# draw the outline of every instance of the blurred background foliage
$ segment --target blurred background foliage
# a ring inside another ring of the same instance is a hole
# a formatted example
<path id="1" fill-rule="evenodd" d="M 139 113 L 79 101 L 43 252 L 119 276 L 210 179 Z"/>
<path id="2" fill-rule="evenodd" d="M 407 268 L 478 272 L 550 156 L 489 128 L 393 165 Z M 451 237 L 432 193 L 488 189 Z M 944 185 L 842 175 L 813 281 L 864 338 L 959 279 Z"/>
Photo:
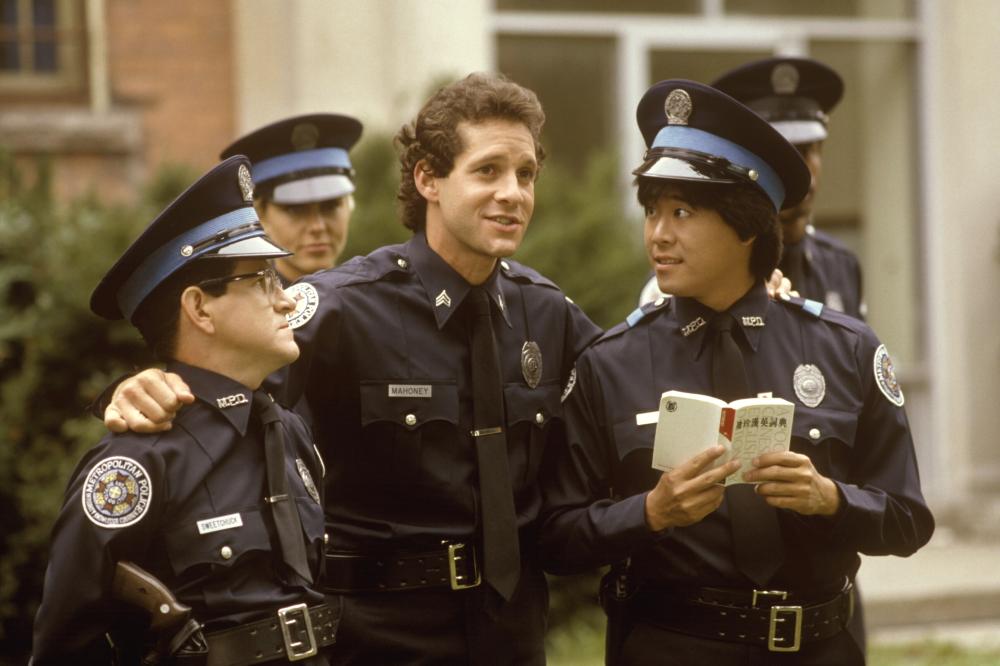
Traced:
<path id="1" fill-rule="evenodd" d="M 130 205 L 108 206 L 93 194 L 65 204 L 53 200 L 49 165 L 42 161 L 21 173 L 7 154 L 0 151 L 0 525 L 0 663 L 22 663 L 30 648 L 32 618 L 39 602 L 51 526 L 62 503 L 65 485 L 79 458 L 104 435 L 103 425 L 86 410 L 89 404 L 115 377 L 152 362 L 137 333 L 126 322 L 107 322 L 89 312 L 90 292 L 132 239 L 199 174 L 183 166 L 164 167 Z M 551 278 L 601 326 L 611 326 L 633 309 L 646 274 L 638 226 L 620 217 L 615 195 L 615 164 L 610 158 L 598 156 L 579 166 L 547 162 L 537 186 L 535 215 L 523 247 L 516 257 Z M 396 157 L 388 136 L 370 136 L 352 152 L 359 183 L 346 258 L 382 245 L 404 241 L 410 234 L 398 221 L 395 195 L 399 177 Z M 596 578 L 554 578 L 552 627 L 565 626 L 581 607 L 592 614 L 583 626 L 594 625 Z"/>

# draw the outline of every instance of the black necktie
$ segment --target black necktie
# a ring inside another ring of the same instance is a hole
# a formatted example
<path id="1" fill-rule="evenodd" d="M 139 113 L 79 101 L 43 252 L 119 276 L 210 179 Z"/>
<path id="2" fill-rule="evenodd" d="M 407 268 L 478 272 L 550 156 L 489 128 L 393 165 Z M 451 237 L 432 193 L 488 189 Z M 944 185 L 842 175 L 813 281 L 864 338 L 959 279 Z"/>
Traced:
<path id="1" fill-rule="evenodd" d="M 513 496 L 509 471 L 501 375 L 496 342 L 491 321 L 491 308 L 489 294 L 482 288 L 473 288 L 468 295 L 472 320 L 471 333 L 471 360 L 474 412 L 472 435 L 476 447 L 481 501 L 484 576 L 488 584 L 505 600 L 509 600 L 515 591 L 520 575 L 519 543 Z"/>
<path id="2" fill-rule="evenodd" d="M 267 478 L 267 495 L 266 500 L 270 506 L 283 560 L 299 576 L 309 583 L 313 581 L 306 554 L 305 542 L 295 498 L 289 494 L 285 464 L 285 452 L 284 435 L 278 410 L 273 401 L 266 392 L 258 390 L 253 395 L 252 412 L 259 420 L 263 427 Z"/>
<path id="3" fill-rule="evenodd" d="M 776 511 L 757 495 L 752 484 L 734 484 L 726 488 L 726 499 L 730 520 L 736 565 L 738 569 L 759 586 L 764 586 L 780 567 L 784 557 L 784 548 Z M 728 402 L 750 396 L 742 352 L 733 336 L 733 329 L 736 325 L 735 319 L 729 313 L 720 313 L 713 319 L 711 328 L 714 332 L 712 364 L 713 389 L 715 396 Z"/>

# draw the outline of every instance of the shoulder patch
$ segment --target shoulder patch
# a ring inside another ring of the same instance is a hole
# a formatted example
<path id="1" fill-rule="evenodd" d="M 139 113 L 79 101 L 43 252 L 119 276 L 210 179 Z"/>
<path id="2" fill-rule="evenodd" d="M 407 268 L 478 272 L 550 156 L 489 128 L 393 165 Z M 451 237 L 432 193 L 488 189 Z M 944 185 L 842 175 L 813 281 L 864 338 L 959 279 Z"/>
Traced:
<path id="1" fill-rule="evenodd" d="M 896 406 L 903 406 L 905 398 L 896 378 L 892 361 L 884 344 L 880 344 L 874 355 L 873 367 L 876 384 L 885 397 Z"/>
<path id="2" fill-rule="evenodd" d="M 315 287 L 308 283 L 299 282 L 288 287 L 285 291 L 287 296 L 295 302 L 295 310 L 286 316 L 290 328 L 294 330 L 308 322 L 316 313 L 319 301 L 319 296 Z"/>
<path id="3" fill-rule="evenodd" d="M 567 383 L 561 395 L 560 401 L 564 403 L 572 392 L 575 386 L 577 378 L 577 368 L 574 366 L 571 371 L 568 378 Z"/>
<path id="4" fill-rule="evenodd" d="M 94 465 L 88 473 L 81 492 L 82 507 L 87 518 L 97 526 L 109 529 L 123 528 L 139 522 L 149 509 L 152 498 L 152 484 L 147 471 L 136 461 L 125 456 L 108 457 Z"/>

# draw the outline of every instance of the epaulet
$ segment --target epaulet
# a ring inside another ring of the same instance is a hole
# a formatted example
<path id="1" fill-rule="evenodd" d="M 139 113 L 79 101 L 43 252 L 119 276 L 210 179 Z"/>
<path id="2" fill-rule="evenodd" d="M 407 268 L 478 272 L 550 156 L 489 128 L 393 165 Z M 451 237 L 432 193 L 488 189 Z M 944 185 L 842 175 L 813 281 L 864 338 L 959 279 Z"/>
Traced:
<path id="1" fill-rule="evenodd" d="M 639 306 L 628 315 L 624 321 L 607 330 L 598 340 L 602 340 L 615 337 L 635 327 L 644 321 L 648 321 L 653 314 L 665 309 L 671 300 L 669 296 L 661 296 L 652 302 Z"/>
<path id="2" fill-rule="evenodd" d="M 515 261 L 508 259 L 501 259 L 500 264 L 501 274 L 515 282 L 536 284 L 541 285 L 559 290 L 559 286 L 535 270 Z"/>
<path id="3" fill-rule="evenodd" d="M 822 303 L 804 298 L 787 296 L 776 300 L 796 312 L 802 312 L 806 316 L 815 319 L 820 319 L 826 322 L 834 323 L 846 328 L 857 331 L 868 327 L 864 322 L 851 316 L 833 309 L 825 307 Z"/>
<path id="4" fill-rule="evenodd" d="M 796 296 L 783 295 L 776 301 L 794 310 L 800 310 L 816 318 L 820 318 L 824 310 L 824 304 L 820 302 Z"/>
<path id="5" fill-rule="evenodd" d="M 307 277 L 303 280 L 330 286 L 343 286 L 377 281 L 392 273 L 399 272 L 406 272 L 409 266 L 409 260 L 404 256 L 404 245 L 393 245 L 380 248 L 365 256 L 356 256 L 332 269 L 324 270 Z"/>

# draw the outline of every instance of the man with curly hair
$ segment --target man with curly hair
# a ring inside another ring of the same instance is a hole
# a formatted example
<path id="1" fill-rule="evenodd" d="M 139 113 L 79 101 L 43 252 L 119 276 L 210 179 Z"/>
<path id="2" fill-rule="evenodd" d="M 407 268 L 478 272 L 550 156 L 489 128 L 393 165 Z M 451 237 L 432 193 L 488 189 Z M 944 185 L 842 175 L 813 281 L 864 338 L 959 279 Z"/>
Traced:
<path id="1" fill-rule="evenodd" d="M 339 663 L 453 663 L 542 664 L 548 590 L 535 551 L 535 527 L 541 501 L 537 479 L 548 439 L 563 436 L 562 403 L 576 357 L 600 331 L 554 284 L 530 268 L 506 259 L 516 251 L 532 218 L 535 184 L 544 155 L 539 139 L 545 115 L 534 93 L 496 74 L 473 74 L 436 92 L 395 138 L 400 153 L 402 221 L 414 234 L 407 243 L 382 248 L 329 271 L 305 277 L 289 290 L 299 304 L 289 318 L 302 354 L 275 391 L 282 403 L 294 405 L 303 394 L 313 416 L 318 447 L 326 460 L 327 592 L 343 600 L 344 612 L 333 657 Z M 111 428 L 161 428 L 188 394 L 177 378 L 148 370 L 120 386 L 104 417 Z"/>

